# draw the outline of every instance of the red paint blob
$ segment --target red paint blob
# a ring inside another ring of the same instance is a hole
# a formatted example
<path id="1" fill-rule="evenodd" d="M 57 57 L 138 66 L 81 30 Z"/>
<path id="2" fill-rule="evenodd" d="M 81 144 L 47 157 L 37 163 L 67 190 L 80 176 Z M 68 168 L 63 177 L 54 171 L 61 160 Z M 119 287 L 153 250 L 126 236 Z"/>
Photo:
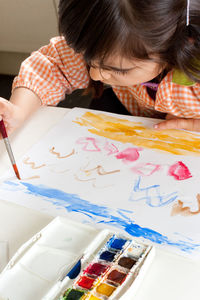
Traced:
<path id="1" fill-rule="evenodd" d="M 77 284 L 81 287 L 85 289 L 91 289 L 95 280 L 96 279 L 85 276 L 82 276 L 78 281 Z"/>
<path id="2" fill-rule="evenodd" d="M 188 168 L 183 162 L 180 161 L 172 165 L 169 169 L 168 173 L 169 175 L 174 177 L 177 180 L 184 180 L 189 178 L 192 177 L 192 176 Z"/>
<path id="3" fill-rule="evenodd" d="M 94 264 L 90 264 L 84 271 L 84 273 L 86 273 L 90 275 L 100 276 L 101 274 L 105 273 L 105 271 L 109 268 L 107 267 L 109 266 L 98 263 L 92 263 Z"/>

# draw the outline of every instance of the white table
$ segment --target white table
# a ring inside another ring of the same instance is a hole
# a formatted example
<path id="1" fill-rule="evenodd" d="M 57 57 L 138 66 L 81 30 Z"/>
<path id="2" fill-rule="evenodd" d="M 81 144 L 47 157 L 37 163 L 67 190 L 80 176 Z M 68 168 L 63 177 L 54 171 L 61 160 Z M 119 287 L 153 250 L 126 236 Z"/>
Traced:
<path id="1" fill-rule="evenodd" d="M 199 285 L 200 279 L 200 262 L 194 262 L 182 257 L 156 249 L 156 256 L 140 287 L 134 300 L 200 300 L 200 295 Z M 8 241 L 9 249 L 9 259 L 23 243 L 49 223 L 53 218 L 48 215 L 14 204 L 2 200 L 0 194 L 0 241 Z M 68 112 L 68 109 L 51 107 L 43 107 L 19 130 L 10 138 L 16 159 L 23 155 L 39 138 L 61 118 Z M 10 168 L 10 163 L 2 141 L 0 143 L 0 175 L 2 175 L 9 166 Z"/>

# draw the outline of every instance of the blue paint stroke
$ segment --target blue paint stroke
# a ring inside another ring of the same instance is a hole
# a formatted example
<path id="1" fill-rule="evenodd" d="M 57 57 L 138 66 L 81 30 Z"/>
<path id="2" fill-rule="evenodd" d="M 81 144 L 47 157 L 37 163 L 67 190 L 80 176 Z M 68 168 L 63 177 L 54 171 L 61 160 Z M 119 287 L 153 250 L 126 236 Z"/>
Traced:
<path id="1" fill-rule="evenodd" d="M 41 185 L 37 186 L 29 183 L 24 182 L 20 182 L 21 186 L 18 186 L 18 190 L 21 190 L 23 186 L 23 192 L 37 197 L 41 197 L 45 200 L 58 207 L 66 208 L 67 212 L 76 212 L 88 216 L 93 222 L 100 223 L 109 224 L 124 230 L 130 235 L 138 237 L 142 237 L 156 243 L 161 244 L 167 244 L 171 246 L 176 247 L 183 251 L 183 252 L 190 253 L 200 247 L 200 244 L 195 244 L 191 242 L 187 242 L 180 240 L 176 242 L 168 239 L 168 237 L 148 228 L 142 227 L 134 223 L 134 221 L 127 215 L 125 215 L 125 212 L 132 214 L 132 211 L 126 211 L 122 209 L 118 209 L 114 210 L 107 207 L 94 204 L 91 203 L 86 200 L 82 199 L 76 194 L 70 194 L 57 189 L 54 189 L 47 186 Z M 10 184 L 7 181 L 6 184 Z M 25 186 L 26 190 L 24 190 Z"/>
<path id="2" fill-rule="evenodd" d="M 6 189 L 10 191 L 16 191 L 16 188 L 20 185 L 18 183 L 11 181 L 7 181 L 9 180 L 5 181 L 4 182 L 5 185 L 6 183 L 7 187 Z M 2 189 L 4 186 L 3 184 Z"/>
<path id="3" fill-rule="evenodd" d="M 135 182 L 134 186 L 133 191 L 129 199 L 129 201 L 134 201 L 136 202 L 144 200 L 148 206 L 153 207 L 160 207 L 165 206 L 176 200 L 178 196 L 177 192 L 175 192 L 168 194 L 163 194 L 162 196 L 160 189 L 160 185 L 153 185 L 143 188 L 140 187 L 141 179 L 141 177 L 139 177 Z M 141 194 L 141 193 L 145 194 L 144 196 L 137 198 L 138 195 L 136 194 Z M 156 202 L 156 204 L 153 204 L 153 202 Z"/>
<path id="4" fill-rule="evenodd" d="M 11 186 L 18 186 L 19 184 L 15 182 L 11 181 L 6 181 L 3 183 L 9 184 Z"/>

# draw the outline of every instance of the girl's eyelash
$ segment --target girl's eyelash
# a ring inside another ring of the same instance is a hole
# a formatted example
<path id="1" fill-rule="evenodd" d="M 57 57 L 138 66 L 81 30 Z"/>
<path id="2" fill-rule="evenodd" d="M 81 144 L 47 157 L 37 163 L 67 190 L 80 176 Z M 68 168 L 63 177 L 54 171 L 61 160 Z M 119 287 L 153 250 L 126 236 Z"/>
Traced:
<path id="1" fill-rule="evenodd" d="M 113 70 L 114 73 L 120 75 L 125 75 L 129 72 L 127 71 L 122 71 L 124 70 L 120 71 Z"/>
<path id="2" fill-rule="evenodd" d="M 116 70 L 112 70 L 112 72 L 116 73 L 115 74 L 121 75 L 125 75 L 129 72 L 128 71 L 118 70 L 120 71 Z M 88 62 L 89 67 L 91 67 L 95 69 L 99 67 L 93 66 L 90 62 L 90 65 Z"/>

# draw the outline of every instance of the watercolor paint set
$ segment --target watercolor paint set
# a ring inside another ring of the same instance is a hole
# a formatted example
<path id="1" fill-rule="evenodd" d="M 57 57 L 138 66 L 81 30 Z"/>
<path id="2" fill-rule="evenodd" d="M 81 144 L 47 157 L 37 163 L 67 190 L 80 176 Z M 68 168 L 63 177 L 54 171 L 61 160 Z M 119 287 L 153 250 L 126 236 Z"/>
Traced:
<path id="1" fill-rule="evenodd" d="M 49 224 L 21 247 L 10 261 L 0 276 L 0 299 L 19 300 L 109 300 L 117 299 L 126 300 L 132 299 L 141 281 L 154 257 L 154 247 L 141 243 L 138 239 L 116 233 L 106 229 L 100 230 L 87 225 L 75 222 L 61 217 L 57 217 Z"/>

